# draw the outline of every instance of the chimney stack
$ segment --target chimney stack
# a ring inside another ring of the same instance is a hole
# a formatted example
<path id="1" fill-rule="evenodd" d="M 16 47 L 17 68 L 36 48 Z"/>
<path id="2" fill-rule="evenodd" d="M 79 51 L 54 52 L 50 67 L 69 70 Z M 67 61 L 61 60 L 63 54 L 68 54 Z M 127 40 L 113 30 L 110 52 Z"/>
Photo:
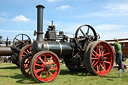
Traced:
<path id="1" fill-rule="evenodd" d="M 42 5 L 38 5 L 36 6 L 37 10 L 37 39 L 35 40 L 39 41 L 43 41 L 43 9 L 46 8 Z"/>

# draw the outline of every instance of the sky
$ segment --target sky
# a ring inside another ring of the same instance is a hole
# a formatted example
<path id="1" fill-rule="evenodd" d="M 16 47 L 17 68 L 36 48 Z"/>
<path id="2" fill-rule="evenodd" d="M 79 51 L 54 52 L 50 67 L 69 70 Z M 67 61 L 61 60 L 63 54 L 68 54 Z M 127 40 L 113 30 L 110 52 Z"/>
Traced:
<path id="1" fill-rule="evenodd" d="M 113 39 L 116 38 L 116 39 L 123 38 L 128 38 L 128 0 L 0 0 L 0 35 L 3 36 L 3 39 L 6 39 L 7 37 L 12 40 L 17 34 L 24 33 L 30 36 L 32 40 L 36 38 L 36 37 L 33 36 L 34 30 L 37 30 L 37 11 L 36 7 L 37 5 L 41 5 L 45 6 L 43 17 L 43 28 L 44 34 L 47 29 L 47 26 L 51 24 L 51 20 L 52 22 L 53 20 L 56 27 L 56 30 L 60 30 L 66 32 L 64 33 L 71 37 L 72 37 L 76 30 L 80 25 L 88 24 L 92 26 L 100 36 L 102 41 L 103 40 Z"/>

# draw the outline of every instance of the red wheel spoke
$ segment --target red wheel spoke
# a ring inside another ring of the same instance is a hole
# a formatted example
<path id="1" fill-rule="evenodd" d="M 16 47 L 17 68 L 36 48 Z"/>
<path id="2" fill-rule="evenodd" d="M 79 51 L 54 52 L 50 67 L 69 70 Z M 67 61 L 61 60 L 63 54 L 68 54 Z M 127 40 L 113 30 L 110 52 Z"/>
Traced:
<path id="1" fill-rule="evenodd" d="M 97 54 L 98 52 L 99 46 L 97 44 L 96 49 Z"/>
<path id="2" fill-rule="evenodd" d="M 27 61 L 30 63 L 31 62 L 31 58 L 29 57 Z"/>
<path id="3" fill-rule="evenodd" d="M 104 47 L 102 46 L 101 52 L 102 52 Z"/>
<path id="4" fill-rule="evenodd" d="M 43 72 L 42 70 L 39 76 L 42 77 Z"/>
<path id="5" fill-rule="evenodd" d="M 31 51 L 27 50 L 28 53 L 31 53 L 29 52 Z"/>
<path id="6" fill-rule="evenodd" d="M 95 60 L 93 60 L 92 65 L 94 64 Z"/>
<path id="7" fill-rule="evenodd" d="M 102 69 L 106 72 L 105 67 L 104 69 L 103 65 L 101 65 Z"/>
<path id="8" fill-rule="evenodd" d="M 25 63 L 24 66 L 24 68 L 27 68 L 28 67 Z"/>
<path id="9" fill-rule="evenodd" d="M 30 68 L 29 67 L 28 74 L 30 72 Z"/>
<path id="10" fill-rule="evenodd" d="M 55 62 L 51 62 L 53 63 L 48 63 L 51 65 L 55 64 Z"/>
<path id="11" fill-rule="evenodd" d="M 51 57 L 48 63 L 50 63 L 52 59 L 52 57 Z"/>
<path id="12" fill-rule="evenodd" d="M 29 69 L 31 67 L 26 66 L 28 67 L 23 68 L 25 69 Z"/>
<path id="13" fill-rule="evenodd" d="M 103 50 L 101 55 L 103 56 L 104 55 L 104 51 Z"/>
<path id="14" fill-rule="evenodd" d="M 22 55 L 22 57 L 24 56 L 26 55 Z"/>
<path id="15" fill-rule="evenodd" d="M 98 54 L 94 49 L 93 51 L 97 56 Z"/>
<path id="16" fill-rule="evenodd" d="M 100 69 L 101 63 L 99 63 L 98 71 L 99 70 L 100 72 Z"/>
<path id="17" fill-rule="evenodd" d="M 103 62 L 110 64 L 110 62 L 106 61 Z"/>
<path id="18" fill-rule="evenodd" d="M 105 53 L 103 56 L 109 55 L 111 53 L 107 52 L 109 53 Z"/>
<path id="19" fill-rule="evenodd" d="M 98 64 L 98 60 L 93 66 L 94 67 Z"/>
<path id="20" fill-rule="evenodd" d="M 44 62 L 46 62 L 46 56 L 44 56 Z"/>
<path id="21" fill-rule="evenodd" d="M 57 70 L 57 68 L 52 67 L 49 69 Z"/>
<path id="22" fill-rule="evenodd" d="M 104 53 L 104 47 L 102 47 L 101 52 L 102 57 Z"/>
<path id="23" fill-rule="evenodd" d="M 46 80 L 48 77 L 48 71 L 46 71 Z"/>
<path id="24" fill-rule="evenodd" d="M 41 67 L 42 65 L 36 63 L 36 64 L 34 65 L 39 66 Z"/>
<path id="25" fill-rule="evenodd" d="M 104 57 L 104 59 L 107 59 L 107 57 Z"/>
<path id="26" fill-rule="evenodd" d="M 45 62 L 40 58 L 42 57 L 39 57 L 40 61 L 44 64 L 46 64 L 46 62 Z"/>
<path id="27" fill-rule="evenodd" d="M 32 61 L 31 60 L 31 56 L 29 56 L 28 60 Z"/>
<path id="28" fill-rule="evenodd" d="M 103 65 L 106 71 L 106 67 L 104 62 L 103 61 Z"/>
<path id="29" fill-rule="evenodd" d="M 98 56 L 93 54 L 93 53 L 91 54 L 95 57 L 96 57 Z"/>
<path id="30" fill-rule="evenodd" d="M 99 54 L 101 54 L 101 51 L 99 47 Z"/>
<path id="31" fill-rule="evenodd" d="M 49 70 L 48 73 L 52 76 L 53 75 Z"/>
<path id="32" fill-rule="evenodd" d="M 90 58 L 95 60 L 99 58 Z"/>
<path id="33" fill-rule="evenodd" d="M 37 73 L 44 70 L 44 68 L 40 69 L 35 72 Z"/>
<path id="34" fill-rule="evenodd" d="M 26 54 L 27 54 L 25 51 L 23 52 Z"/>

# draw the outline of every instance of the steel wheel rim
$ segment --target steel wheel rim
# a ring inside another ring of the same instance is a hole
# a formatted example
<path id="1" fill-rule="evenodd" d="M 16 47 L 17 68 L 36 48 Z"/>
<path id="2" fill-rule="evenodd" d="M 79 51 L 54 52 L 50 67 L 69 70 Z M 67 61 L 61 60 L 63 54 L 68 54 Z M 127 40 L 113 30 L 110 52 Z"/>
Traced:
<path id="1" fill-rule="evenodd" d="M 60 65 L 58 59 L 54 54 L 50 53 L 44 53 L 40 55 L 35 59 L 33 66 L 33 72 L 36 78 L 39 80 L 43 82 L 47 82 L 51 81 L 55 79 L 59 73 L 60 69 Z M 41 64 L 37 63 L 40 61 L 41 61 Z M 48 67 L 46 65 L 50 66 L 50 68 L 46 68 Z M 49 57 L 50 57 L 49 61 L 47 61 Z M 55 67 L 51 67 L 54 65 L 55 65 Z M 44 57 L 44 59 L 41 58 Z M 38 68 L 39 66 L 39 70 Z"/>
<path id="2" fill-rule="evenodd" d="M 23 57 L 29 53 L 31 53 L 31 46 L 32 45 L 28 46 L 24 49 L 23 50 L 20 57 L 20 59 L 21 61 Z"/>
<path id="3" fill-rule="evenodd" d="M 22 68 L 26 76 L 31 77 L 32 77 L 30 70 L 31 58 L 31 56 L 30 56 L 24 60 Z"/>
<path id="4" fill-rule="evenodd" d="M 111 48 L 110 45 L 104 42 L 99 42 L 101 43 L 96 44 L 93 49 L 91 55 L 91 66 L 96 74 L 101 75 L 105 75 L 109 73 L 113 66 L 113 64 L 114 60 L 113 62 L 114 58 L 113 53 Z"/>

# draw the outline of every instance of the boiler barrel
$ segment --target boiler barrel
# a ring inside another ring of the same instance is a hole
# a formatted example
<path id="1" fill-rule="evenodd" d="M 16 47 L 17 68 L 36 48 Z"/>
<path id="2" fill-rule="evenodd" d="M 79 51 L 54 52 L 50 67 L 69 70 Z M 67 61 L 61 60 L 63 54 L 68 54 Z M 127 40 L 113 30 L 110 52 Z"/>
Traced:
<path id="1" fill-rule="evenodd" d="M 73 55 L 74 51 L 73 46 L 72 48 L 71 43 L 61 42 L 45 42 L 44 49 L 47 50 L 51 51 L 57 54 L 59 58 L 60 57 L 68 57 Z"/>
<path id="2" fill-rule="evenodd" d="M 11 47 L 7 46 L 0 46 L 0 56 L 9 56 L 13 54 Z"/>

